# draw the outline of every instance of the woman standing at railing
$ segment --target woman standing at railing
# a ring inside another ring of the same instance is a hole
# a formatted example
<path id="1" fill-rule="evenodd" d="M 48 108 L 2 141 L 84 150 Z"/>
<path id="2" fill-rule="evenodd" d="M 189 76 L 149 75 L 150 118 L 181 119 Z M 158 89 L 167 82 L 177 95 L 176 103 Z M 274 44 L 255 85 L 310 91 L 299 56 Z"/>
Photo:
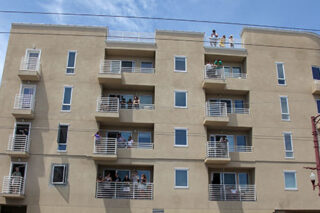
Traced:
<path id="1" fill-rule="evenodd" d="M 227 36 L 223 35 L 220 40 L 219 46 L 223 48 L 224 46 L 225 48 L 226 37 Z"/>
<path id="2" fill-rule="evenodd" d="M 134 141 L 132 137 L 133 136 L 129 136 L 128 141 L 128 145 L 127 143 L 128 148 L 132 148 Z"/>
<path id="3" fill-rule="evenodd" d="M 135 109 L 139 109 L 140 100 L 139 100 L 138 96 L 135 96 L 133 102 L 134 107 Z"/>

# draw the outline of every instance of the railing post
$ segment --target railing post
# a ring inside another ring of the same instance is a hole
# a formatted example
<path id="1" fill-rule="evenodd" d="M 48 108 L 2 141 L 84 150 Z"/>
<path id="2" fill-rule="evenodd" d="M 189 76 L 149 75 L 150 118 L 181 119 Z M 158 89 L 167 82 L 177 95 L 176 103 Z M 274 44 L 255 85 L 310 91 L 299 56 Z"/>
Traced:
<path id="1" fill-rule="evenodd" d="M 241 190 L 241 185 L 238 185 L 239 189 L 239 193 L 240 197 L 239 195 L 240 201 L 242 201 L 242 199 L 241 195 L 242 197 L 241 193 L 242 195 Z"/>
<path id="2" fill-rule="evenodd" d="M 114 197 L 117 198 L 117 182 L 114 182 L 115 190 Z"/>
<path id="3" fill-rule="evenodd" d="M 223 183 L 223 190 L 224 200 L 228 200 L 226 198 L 226 196 L 225 183 L 224 185 Z"/>
<path id="4" fill-rule="evenodd" d="M 135 199 L 135 183 L 133 183 L 132 185 L 133 191 L 132 189 L 133 193 L 133 199 Z"/>

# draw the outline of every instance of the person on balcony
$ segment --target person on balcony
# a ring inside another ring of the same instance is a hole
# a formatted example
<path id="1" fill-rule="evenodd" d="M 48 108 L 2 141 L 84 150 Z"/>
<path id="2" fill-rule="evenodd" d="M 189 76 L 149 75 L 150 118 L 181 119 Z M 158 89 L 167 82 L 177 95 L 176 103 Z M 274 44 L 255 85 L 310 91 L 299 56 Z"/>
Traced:
<path id="1" fill-rule="evenodd" d="M 115 174 L 114 181 L 117 182 L 121 182 L 121 178 L 119 177 L 117 171 Z"/>
<path id="2" fill-rule="evenodd" d="M 126 107 L 126 102 L 124 97 L 121 97 L 120 105 L 121 109 L 125 109 Z"/>
<path id="3" fill-rule="evenodd" d="M 220 41 L 219 46 L 223 48 L 225 47 L 226 37 L 224 34 L 220 39 Z"/>
<path id="4" fill-rule="evenodd" d="M 130 192 L 130 180 L 128 175 L 126 175 L 122 181 L 123 182 L 124 182 L 123 191 L 123 193 L 124 191 L 126 196 L 124 197 L 127 197 L 129 192 Z"/>
<path id="5" fill-rule="evenodd" d="M 216 69 L 216 73 L 215 74 L 217 78 L 222 78 L 222 73 L 223 63 L 221 59 L 218 59 L 214 61 L 214 65 L 212 66 Z"/>
<path id="6" fill-rule="evenodd" d="M 128 145 L 127 143 L 128 147 L 128 148 L 132 148 L 134 141 L 132 137 L 133 136 L 129 136 L 128 141 Z"/>
<path id="7" fill-rule="evenodd" d="M 11 185 L 10 190 L 11 188 L 12 193 L 19 193 L 21 189 L 20 187 L 22 175 L 19 169 L 19 167 L 15 167 L 15 171 L 11 174 L 12 178 L 11 181 Z"/>
<path id="8" fill-rule="evenodd" d="M 212 46 L 216 47 L 217 46 L 218 36 L 218 35 L 215 30 L 212 30 L 211 36 L 209 37 L 210 43 L 211 48 Z"/>
<path id="9" fill-rule="evenodd" d="M 230 35 L 229 38 L 229 42 L 230 48 L 234 48 L 234 44 L 233 35 Z"/>
<path id="10" fill-rule="evenodd" d="M 213 64 L 208 61 L 207 60 L 206 67 L 206 76 L 209 78 L 213 78 L 216 74 L 216 70 L 213 65 Z"/>
<path id="11" fill-rule="evenodd" d="M 124 137 L 122 137 L 121 133 L 118 133 L 117 138 L 118 147 L 121 148 L 125 148 L 126 146 L 126 141 Z"/>
<path id="12" fill-rule="evenodd" d="M 140 100 L 139 100 L 138 96 L 135 96 L 133 102 L 134 107 L 135 109 L 139 109 Z"/>
<path id="13" fill-rule="evenodd" d="M 128 109 L 132 109 L 132 103 L 133 105 L 132 99 L 129 99 L 127 103 L 127 105 Z"/>

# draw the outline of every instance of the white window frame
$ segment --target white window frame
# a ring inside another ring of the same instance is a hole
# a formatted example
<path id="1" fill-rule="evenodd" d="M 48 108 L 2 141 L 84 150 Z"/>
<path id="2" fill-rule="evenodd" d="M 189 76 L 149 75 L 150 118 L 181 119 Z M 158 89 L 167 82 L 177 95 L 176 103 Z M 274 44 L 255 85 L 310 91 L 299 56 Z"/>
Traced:
<path id="1" fill-rule="evenodd" d="M 25 59 L 28 60 L 29 60 L 29 52 L 39 52 L 38 62 L 40 62 L 41 56 L 41 49 L 37 49 L 27 48 L 25 54 Z"/>
<path id="2" fill-rule="evenodd" d="M 174 147 L 188 147 L 188 128 L 180 127 L 175 127 L 174 130 Z M 186 145 L 180 145 L 176 144 L 176 130 L 185 130 L 186 132 Z"/>
<path id="3" fill-rule="evenodd" d="M 174 58 L 174 72 L 180 72 L 184 73 L 187 72 L 187 57 L 185 56 L 179 55 L 175 55 Z M 185 70 L 176 70 L 176 58 L 180 57 L 178 58 L 184 58 L 185 60 Z"/>
<path id="4" fill-rule="evenodd" d="M 289 105 L 288 96 L 280 96 L 280 108 L 281 116 L 281 120 L 286 121 L 290 121 L 290 116 Z M 282 111 L 282 107 L 281 98 L 286 98 L 287 104 L 287 109 L 288 113 L 283 113 Z M 283 114 L 287 114 L 288 115 L 288 119 L 283 119 L 282 116 Z"/>
<path id="5" fill-rule="evenodd" d="M 189 168 L 184 168 L 176 167 L 178 168 L 174 168 L 174 188 L 177 189 L 188 189 L 189 187 Z M 178 170 L 183 171 L 187 171 L 187 186 L 177 186 L 176 183 L 177 185 L 176 180 L 176 171 Z"/>
<path id="6" fill-rule="evenodd" d="M 184 108 L 182 109 L 188 108 L 188 91 L 186 90 L 174 90 L 174 107 L 177 108 Z M 184 92 L 185 93 L 186 99 L 186 106 L 176 106 L 176 92 L 181 92 L 179 93 Z"/>
<path id="7" fill-rule="evenodd" d="M 285 158 L 288 159 L 294 159 L 294 152 L 293 145 L 292 136 L 292 132 L 283 132 L 284 147 L 285 154 Z M 286 150 L 286 147 L 285 134 L 289 134 L 290 135 L 290 139 L 292 150 L 290 151 L 291 150 Z M 287 157 L 286 154 L 288 152 L 292 152 L 292 157 Z"/>
<path id="8" fill-rule="evenodd" d="M 278 80 L 277 84 L 280 86 L 285 86 L 287 85 L 285 72 L 284 63 L 282 62 L 275 62 L 277 73 L 277 82 Z M 280 64 L 282 65 L 283 73 L 284 78 L 279 78 L 279 71 L 277 65 Z M 279 80 L 284 80 L 284 84 L 279 84 Z"/>
<path id="9" fill-rule="evenodd" d="M 62 99 L 61 112 L 71 112 L 72 97 L 73 91 L 73 86 L 69 85 L 64 85 L 63 90 L 63 95 Z M 70 103 L 71 104 L 64 104 L 65 90 L 67 88 L 71 88 Z M 63 110 L 63 105 L 68 105 L 70 106 L 70 110 Z"/>
<path id="10" fill-rule="evenodd" d="M 67 176 L 68 170 L 67 172 L 68 167 L 67 164 L 59 164 L 53 163 L 51 166 L 51 174 L 50 183 L 53 185 L 66 185 L 67 183 Z M 63 166 L 64 168 L 64 182 L 53 182 L 54 167 L 57 167 L 55 166 L 59 167 Z"/>
<path id="11" fill-rule="evenodd" d="M 58 128 L 57 142 L 58 146 L 57 148 L 57 152 L 67 152 L 67 149 L 68 145 L 67 147 L 68 142 L 68 138 L 69 130 L 70 125 L 67 123 L 59 123 Z M 66 136 L 66 141 L 65 146 L 66 144 L 66 150 L 59 150 L 59 147 L 60 143 L 58 143 L 59 137 L 58 139 L 59 135 L 60 126 L 68 126 L 67 137 Z"/>
<path id="12" fill-rule="evenodd" d="M 68 54 L 66 66 L 66 72 L 65 70 L 66 75 L 75 75 L 75 71 L 77 58 L 77 53 L 78 55 L 77 50 L 68 50 Z M 70 52 L 74 52 L 75 54 L 75 56 L 74 67 L 68 67 L 69 57 Z M 67 73 L 67 69 L 74 69 L 73 73 Z"/>
<path id="13" fill-rule="evenodd" d="M 284 179 L 284 186 L 285 190 L 292 191 L 296 191 L 298 190 L 298 186 L 296 174 L 296 170 L 285 170 L 283 171 Z M 295 182 L 296 188 L 286 188 L 286 181 L 285 174 L 287 173 L 294 173 L 295 178 Z"/>

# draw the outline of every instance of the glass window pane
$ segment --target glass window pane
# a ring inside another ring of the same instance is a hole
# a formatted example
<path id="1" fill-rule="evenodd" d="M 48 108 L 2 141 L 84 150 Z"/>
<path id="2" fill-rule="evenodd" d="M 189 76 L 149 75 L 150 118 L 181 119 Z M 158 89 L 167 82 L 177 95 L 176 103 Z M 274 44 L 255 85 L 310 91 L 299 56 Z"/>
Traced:
<path id="1" fill-rule="evenodd" d="M 151 143 L 152 139 L 151 141 L 151 132 L 139 132 L 138 137 L 138 142 Z"/>
<path id="2" fill-rule="evenodd" d="M 66 125 L 60 125 L 59 127 L 59 131 L 58 136 L 59 134 L 58 143 L 66 143 L 67 141 L 68 126 Z"/>
<path id="3" fill-rule="evenodd" d="M 74 68 L 67 68 L 66 72 L 69 73 L 74 73 Z"/>
<path id="4" fill-rule="evenodd" d="M 242 135 L 238 135 L 236 136 L 237 140 L 237 146 L 246 146 L 246 136 Z"/>
<path id="5" fill-rule="evenodd" d="M 182 107 L 186 107 L 186 92 L 175 92 L 175 106 Z"/>
<path id="6" fill-rule="evenodd" d="M 187 170 L 176 170 L 175 180 L 176 186 L 185 187 L 189 186 L 188 185 L 188 174 Z"/>
<path id="7" fill-rule="evenodd" d="M 286 151 L 292 151 L 292 147 L 291 134 L 286 133 L 284 134 L 285 142 L 285 147 Z"/>
<path id="8" fill-rule="evenodd" d="M 58 150 L 61 151 L 65 151 L 67 147 L 65 144 L 58 144 Z"/>
<path id="9" fill-rule="evenodd" d="M 153 68 L 153 63 L 151 62 L 141 62 L 141 68 Z"/>
<path id="10" fill-rule="evenodd" d="M 232 135 L 227 135 L 226 137 L 229 144 L 229 152 L 234 152 L 235 151 L 234 146 L 234 136 Z M 219 140 L 218 139 L 217 137 L 217 141 L 219 141 L 220 141 L 220 137 Z"/>
<path id="11" fill-rule="evenodd" d="M 318 67 L 312 67 L 312 69 L 313 79 L 318 80 L 320 80 L 320 68 Z"/>
<path id="12" fill-rule="evenodd" d="M 317 100 L 317 108 L 319 114 L 320 112 L 320 100 Z"/>
<path id="13" fill-rule="evenodd" d="M 287 98 L 285 97 L 281 97 L 281 107 L 282 113 L 288 113 L 288 107 Z"/>
<path id="14" fill-rule="evenodd" d="M 76 52 L 69 52 L 68 61 L 68 67 L 74 67 L 75 63 L 75 60 Z"/>
<path id="15" fill-rule="evenodd" d="M 127 141 L 128 141 L 129 137 L 132 136 L 132 133 L 128 131 L 120 131 L 121 136 Z"/>
<path id="16" fill-rule="evenodd" d="M 232 111 L 232 101 L 230 100 L 220 100 L 221 103 L 226 103 L 227 105 L 227 113 L 231 113 Z"/>
<path id="17" fill-rule="evenodd" d="M 285 177 L 285 188 L 288 189 L 295 189 L 297 188 L 296 183 L 295 172 L 286 172 L 284 173 Z"/>
<path id="18" fill-rule="evenodd" d="M 236 184 L 236 175 L 234 174 L 228 173 L 224 173 L 224 184 Z"/>
<path id="19" fill-rule="evenodd" d="M 54 166 L 53 173 L 53 182 L 60 182 L 58 183 L 64 182 L 64 166 Z"/>
<path id="20" fill-rule="evenodd" d="M 175 145 L 187 145 L 187 130 L 177 129 L 175 131 Z"/>
<path id="21" fill-rule="evenodd" d="M 175 57 L 175 70 L 181 71 L 185 71 L 186 70 L 186 66 L 185 62 L 186 62 L 184 57 Z"/>
<path id="22" fill-rule="evenodd" d="M 241 68 L 239 67 L 233 67 L 232 69 L 233 77 L 237 78 L 241 77 Z"/>
<path id="23" fill-rule="evenodd" d="M 240 173 L 238 174 L 239 178 L 239 184 L 242 185 L 247 185 L 248 183 L 248 174 L 246 173 Z"/>
<path id="24" fill-rule="evenodd" d="M 277 64 L 277 68 L 278 76 L 279 79 L 284 79 L 284 77 L 283 64 Z"/>
<path id="25" fill-rule="evenodd" d="M 293 152 L 291 151 L 286 151 L 285 153 L 285 157 L 289 158 L 293 158 Z"/>
<path id="26" fill-rule="evenodd" d="M 152 101 L 152 96 L 150 95 L 143 95 L 139 97 L 140 99 L 140 103 L 143 104 L 152 104 L 153 100 Z"/>
<path id="27" fill-rule="evenodd" d="M 128 176 L 129 177 L 130 177 L 129 173 L 130 175 L 130 171 L 128 170 L 117 170 L 117 173 L 121 180 L 123 180 L 127 174 Z"/>
<path id="28" fill-rule="evenodd" d="M 279 79 L 278 82 L 278 84 L 285 84 L 285 80 L 283 80 Z"/>
<path id="29" fill-rule="evenodd" d="M 133 62 L 131 61 L 123 61 L 121 62 L 122 64 L 121 63 L 122 67 L 133 67 Z"/>
<path id="30" fill-rule="evenodd" d="M 69 105 L 63 105 L 62 107 L 62 111 L 63 110 L 69 111 L 71 108 L 71 106 Z"/>
<path id="31" fill-rule="evenodd" d="M 68 87 L 70 88 L 65 88 L 64 91 L 64 98 L 63 103 L 66 104 L 70 104 L 71 102 L 71 96 L 72 88 Z"/>

